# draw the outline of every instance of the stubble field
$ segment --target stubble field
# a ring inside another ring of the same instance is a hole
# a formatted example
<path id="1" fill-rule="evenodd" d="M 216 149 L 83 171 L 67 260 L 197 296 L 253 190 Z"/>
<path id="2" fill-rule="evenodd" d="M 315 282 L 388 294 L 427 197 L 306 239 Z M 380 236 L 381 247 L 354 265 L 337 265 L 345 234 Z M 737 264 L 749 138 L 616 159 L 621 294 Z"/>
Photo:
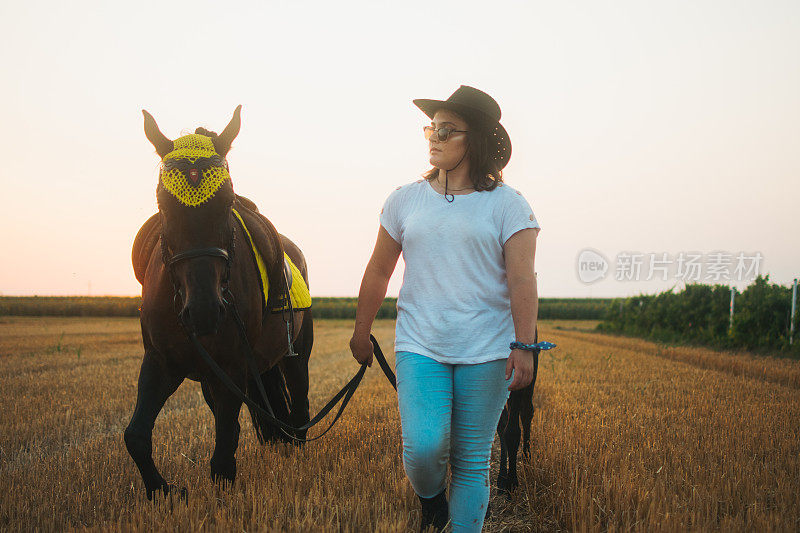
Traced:
<path id="1" fill-rule="evenodd" d="M 112 530 L 408 531 L 418 528 L 419 504 L 403 470 L 396 394 L 374 363 L 338 425 L 322 439 L 297 450 L 292 445 L 259 445 L 246 410 L 242 410 L 237 483 L 228 490 L 210 483 L 208 462 L 213 448 L 213 419 L 195 382 L 186 381 L 170 399 L 156 422 L 153 439 L 154 459 L 166 480 L 189 489 L 189 502 L 147 501 L 139 474 L 123 445 L 122 433 L 132 413 L 142 348 L 137 318 L 60 318 L 0 317 L 0 530 L 108 529 Z M 677 530 L 792 531 L 800 527 L 800 362 L 699 349 L 666 347 L 640 340 L 592 333 L 588 322 L 540 322 L 540 339 L 558 343 L 558 349 L 541 353 L 534 403 L 532 462 L 521 467 L 521 485 L 508 502 L 492 493 L 493 516 L 485 523 L 485 531 L 673 531 Z M 311 371 L 313 415 L 358 369 L 347 348 L 352 321 L 317 321 Z M 394 321 L 377 321 L 374 332 L 391 364 Z M 496 479 L 497 441 L 493 455 L 492 480 Z"/>

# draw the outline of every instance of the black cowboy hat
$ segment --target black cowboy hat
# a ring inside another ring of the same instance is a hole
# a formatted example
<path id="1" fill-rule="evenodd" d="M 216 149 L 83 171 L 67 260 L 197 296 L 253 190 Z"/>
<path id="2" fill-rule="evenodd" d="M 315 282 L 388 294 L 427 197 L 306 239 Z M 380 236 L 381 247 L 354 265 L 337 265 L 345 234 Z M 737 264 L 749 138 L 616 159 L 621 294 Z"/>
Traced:
<path id="1" fill-rule="evenodd" d="M 428 117 L 433 118 L 435 112 L 441 109 L 445 109 L 453 111 L 464 117 L 470 123 L 477 123 L 486 130 L 489 141 L 489 149 L 500 170 L 507 165 L 511 155 L 511 144 L 508 134 L 499 121 L 501 117 L 501 111 L 497 102 L 490 96 L 484 92 L 470 86 L 462 85 L 446 100 L 416 99 L 412 102 L 425 113 Z"/>

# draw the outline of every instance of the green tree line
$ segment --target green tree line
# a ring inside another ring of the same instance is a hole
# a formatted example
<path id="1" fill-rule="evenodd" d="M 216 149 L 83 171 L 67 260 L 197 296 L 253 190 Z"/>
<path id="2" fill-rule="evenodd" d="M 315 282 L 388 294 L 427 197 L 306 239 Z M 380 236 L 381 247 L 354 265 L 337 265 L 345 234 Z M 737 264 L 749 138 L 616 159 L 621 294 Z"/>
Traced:
<path id="1" fill-rule="evenodd" d="M 138 316 L 141 303 L 141 297 L 64 297 L 42 296 L 20 297 L 7 296 L 0 298 L 0 316 Z M 611 299 L 571 298 L 540 298 L 538 318 L 543 319 L 581 319 L 602 320 Z M 354 319 L 357 305 L 357 298 L 349 297 L 313 297 L 312 306 L 314 317 L 324 319 Z M 377 318 L 396 319 L 397 298 L 386 298 L 379 309 Z"/>
<path id="2" fill-rule="evenodd" d="M 731 287 L 725 285 L 689 284 L 680 292 L 667 291 L 654 295 L 643 295 L 610 301 L 603 321 L 596 328 L 601 331 L 637 336 L 662 342 L 706 345 L 720 349 L 744 349 L 752 351 L 780 351 L 800 356 L 798 337 L 800 333 L 800 312 L 796 313 L 794 326 L 795 336 L 793 346 L 789 345 L 792 288 L 769 282 L 769 275 L 759 276 L 742 293 L 734 288 L 734 313 L 732 326 L 730 320 Z"/>

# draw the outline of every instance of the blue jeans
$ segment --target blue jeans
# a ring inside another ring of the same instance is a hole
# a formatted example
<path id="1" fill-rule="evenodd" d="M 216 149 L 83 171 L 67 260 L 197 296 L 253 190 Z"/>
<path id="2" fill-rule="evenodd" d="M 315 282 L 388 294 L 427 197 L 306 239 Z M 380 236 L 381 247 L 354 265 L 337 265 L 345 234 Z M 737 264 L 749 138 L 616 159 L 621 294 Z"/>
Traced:
<path id="1" fill-rule="evenodd" d="M 514 376 L 505 379 L 506 359 L 474 364 L 455 364 L 441 363 L 423 355 L 399 350 L 396 354 L 396 369 L 399 407 L 402 429 L 404 469 L 416 493 L 426 499 L 435 496 L 445 489 L 447 462 L 451 464 L 451 482 L 449 496 L 449 510 L 454 532 L 481 531 L 489 498 L 489 468 L 491 449 L 499 419 L 510 392 L 508 388 Z"/>

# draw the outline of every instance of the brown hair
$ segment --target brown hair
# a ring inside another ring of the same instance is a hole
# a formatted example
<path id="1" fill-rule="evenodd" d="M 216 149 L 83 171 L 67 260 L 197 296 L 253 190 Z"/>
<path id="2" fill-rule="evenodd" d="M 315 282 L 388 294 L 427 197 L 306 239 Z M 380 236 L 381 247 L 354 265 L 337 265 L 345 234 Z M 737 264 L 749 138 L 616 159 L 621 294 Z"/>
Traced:
<path id="1" fill-rule="evenodd" d="M 499 183 L 503 182 L 502 169 L 498 168 L 494 157 L 489 152 L 489 134 L 487 129 L 481 125 L 479 121 L 470 121 L 466 116 L 458 115 L 467 122 L 468 130 L 467 136 L 468 146 L 469 175 L 473 188 L 477 191 L 490 191 L 496 188 Z M 436 166 L 427 171 L 422 175 L 426 180 L 431 181 L 437 178 L 439 170 Z"/>

